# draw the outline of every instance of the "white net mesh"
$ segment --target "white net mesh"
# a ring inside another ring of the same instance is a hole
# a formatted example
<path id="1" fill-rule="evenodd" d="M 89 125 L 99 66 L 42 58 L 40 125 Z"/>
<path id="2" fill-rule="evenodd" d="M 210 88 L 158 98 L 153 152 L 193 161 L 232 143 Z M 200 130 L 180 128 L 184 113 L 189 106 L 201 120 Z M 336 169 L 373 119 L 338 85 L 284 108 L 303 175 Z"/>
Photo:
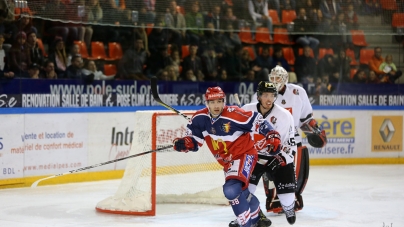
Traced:
<path id="1" fill-rule="evenodd" d="M 226 205 L 228 202 L 223 195 L 222 188 L 224 181 L 224 176 L 220 166 L 205 145 L 197 152 L 181 153 L 170 149 L 156 153 L 156 165 L 153 169 L 152 154 L 144 155 L 129 160 L 125 170 L 125 174 L 115 195 L 101 201 L 96 206 L 97 210 L 108 212 L 134 214 L 153 211 L 153 191 L 155 190 L 156 198 L 157 203 L 186 203 L 209 204 L 221 204 Z M 153 119 L 153 112 L 149 111 L 138 111 L 136 114 L 136 123 L 134 136 L 130 155 L 147 151 L 152 149 L 152 145 L 155 140 L 157 148 L 171 145 L 174 138 L 183 136 L 187 122 L 183 117 L 169 113 L 158 114 Z M 152 170 L 156 170 L 155 188 L 153 182 Z M 153 125 L 154 120 L 155 128 Z"/>
<path id="2" fill-rule="evenodd" d="M 167 19 L 167 15 L 174 9 L 185 17 L 187 29 L 206 29 L 206 25 L 217 12 L 221 16 L 216 19 L 220 22 L 219 30 L 227 30 L 229 24 L 236 30 L 257 23 L 260 27 L 262 23 L 250 14 L 248 0 L 227 0 L 223 1 L 213 0 L 197 0 L 191 1 L 177 0 L 173 8 L 172 1 L 159 1 L 145 0 L 141 1 L 127 0 L 75 0 L 21 1 L 5 0 L 2 5 L 9 10 L 10 14 L 17 16 L 23 12 L 30 12 L 35 18 L 47 21 L 58 21 L 68 23 L 72 23 L 115 26 L 134 27 L 144 24 L 166 27 L 172 26 L 171 22 Z M 273 24 L 277 26 L 281 25 L 284 27 L 296 18 L 301 8 L 306 8 L 306 16 L 310 19 L 309 23 L 313 26 L 313 31 L 305 31 L 300 33 L 314 33 L 325 34 L 338 33 L 337 28 L 334 32 L 328 25 L 319 32 L 314 28 L 319 27 L 322 19 L 328 19 L 330 13 L 333 17 L 333 21 L 339 14 L 345 15 L 343 19 L 347 25 L 348 29 L 358 29 L 357 18 L 352 16 L 353 12 L 360 17 L 361 15 L 380 16 L 389 24 L 393 21 L 393 13 L 402 13 L 404 7 L 401 1 L 389 0 L 380 1 L 374 0 L 341 1 L 321 0 L 299 1 L 294 0 L 284 1 L 266 1 L 256 0 L 252 9 L 255 13 L 264 14 L 271 18 Z M 376 33 L 383 34 L 378 30 L 378 26 L 370 21 L 360 24 L 361 29 L 365 27 Z M 185 16 L 196 12 L 201 21 L 190 22 L 190 17 Z M 400 26 L 404 23 L 403 18 L 398 18 Z M 267 3 L 261 6 L 260 2 Z M 337 9 L 328 9 L 332 6 Z"/>

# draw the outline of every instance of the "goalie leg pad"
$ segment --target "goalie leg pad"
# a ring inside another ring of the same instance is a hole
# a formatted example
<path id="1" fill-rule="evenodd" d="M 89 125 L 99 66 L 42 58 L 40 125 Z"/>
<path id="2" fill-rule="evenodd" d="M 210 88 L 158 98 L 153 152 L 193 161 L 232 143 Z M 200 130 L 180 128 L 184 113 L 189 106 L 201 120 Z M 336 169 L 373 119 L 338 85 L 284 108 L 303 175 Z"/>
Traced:
<path id="1" fill-rule="evenodd" d="M 267 194 L 265 195 L 267 196 L 266 201 L 266 206 L 267 212 L 280 213 L 281 213 L 283 209 L 281 205 L 278 197 L 276 193 L 276 189 L 274 188 L 270 189 L 269 189 Z"/>
<path id="2" fill-rule="evenodd" d="M 296 168 L 297 188 L 296 192 L 301 195 L 303 192 L 309 177 L 309 169 L 310 171 L 309 164 L 309 155 L 308 150 L 306 146 L 298 146 L 298 151 L 295 158 Z"/>
<path id="3" fill-rule="evenodd" d="M 297 211 L 303 209 L 304 203 L 303 205 L 303 201 L 302 194 L 307 183 L 309 176 L 309 155 L 308 150 L 306 146 L 298 146 L 298 152 L 296 156 L 296 168 L 297 180 L 296 197 L 295 210 Z"/>

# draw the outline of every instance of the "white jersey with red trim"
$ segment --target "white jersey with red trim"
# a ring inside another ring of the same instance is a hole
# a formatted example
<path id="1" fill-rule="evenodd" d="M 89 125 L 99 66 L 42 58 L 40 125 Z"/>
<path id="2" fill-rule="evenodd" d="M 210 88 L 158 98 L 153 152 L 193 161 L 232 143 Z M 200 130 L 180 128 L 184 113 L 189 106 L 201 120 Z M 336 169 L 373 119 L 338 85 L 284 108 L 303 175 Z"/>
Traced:
<path id="1" fill-rule="evenodd" d="M 288 83 L 284 87 L 283 89 L 279 91 L 275 103 L 289 111 L 293 117 L 295 128 L 295 139 L 296 143 L 301 143 L 302 141 L 301 135 L 299 134 L 299 130 L 302 124 L 308 120 L 312 118 L 312 114 L 313 110 L 310 102 L 306 92 L 303 88 L 297 85 Z M 257 94 L 255 93 L 252 98 L 252 103 L 258 102 L 257 98 Z"/>
<path id="2" fill-rule="evenodd" d="M 257 152 L 254 147 L 254 140 L 250 133 L 256 133 L 266 136 L 273 128 L 258 112 L 248 111 L 242 109 L 236 106 L 225 106 L 221 114 L 216 118 L 212 118 L 207 107 L 196 112 L 187 126 L 187 136 L 192 136 L 197 141 L 199 148 L 205 142 L 216 159 L 222 166 L 228 165 L 231 161 L 239 158 L 245 154 L 249 154 L 257 156 Z"/>
<path id="3" fill-rule="evenodd" d="M 272 108 L 263 116 L 273 127 L 280 135 L 282 144 L 283 145 L 282 152 L 288 153 L 292 154 L 292 152 L 297 150 L 296 144 L 294 136 L 295 136 L 294 123 L 293 117 L 290 112 L 275 103 Z M 243 106 L 242 108 L 246 110 L 250 110 L 252 111 L 259 112 L 259 103 L 251 103 Z M 260 155 L 271 156 L 266 151 L 258 151 L 258 154 Z M 258 137 L 255 141 L 259 141 Z M 293 162 L 293 158 L 289 161 Z"/>

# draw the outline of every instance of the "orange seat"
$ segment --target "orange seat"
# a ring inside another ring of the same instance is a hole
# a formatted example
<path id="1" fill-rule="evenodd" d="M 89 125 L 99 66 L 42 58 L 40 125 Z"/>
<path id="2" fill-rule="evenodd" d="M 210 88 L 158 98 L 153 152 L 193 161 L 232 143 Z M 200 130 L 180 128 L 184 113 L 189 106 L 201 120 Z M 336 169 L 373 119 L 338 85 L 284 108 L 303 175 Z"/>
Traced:
<path id="1" fill-rule="evenodd" d="M 37 38 L 37 41 L 38 47 L 41 51 L 44 57 L 47 57 L 48 55 L 45 50 L 42 40 L 39 38 Z"/>
<path id="2" fill-rule="evenodd" d="M 181 48 L 182 52 L 182 59 L 188 56 L 189 54 L 189 45 L 182 45 L 182 50 Z"/>
<path id="3" fill-rule="evenodd" d="M 233 4 L 232 0 L 225 0 L 226 4 L 229 6 L 233 6 Z"/>
<path id="4" fill-rule="evenodd" d="M 274 31 L 274 38 L 273 42 L 279 44 L 288 45 L 292 45 L 295 43 L 289 40 L 289 36 L 287 30 L 288 29 L 282 28 L 275 28 Z"/>
<path id="5" fill-rule="evenodd" d="M 354 76 L 358 70 L 359 69 L 354 68 L 352 69 L 350 69 L 350 77 L 352 80 Z"/>
<path id="6" fill-rule="evenodd" d="M 285 24 L 292 22 L 296 19 L 297 15 L 296 17 L 296 11 L 294 10 L 282 10 L 282 23 Z"/>
<path id="7" fill-rule="evenodd" d="M 350 63 L 351 67 L 353 65 L 358 65 L 358 62 L 356 60 L 354 51 L 350 49 L 347 49 L 346 52 L 346 56 L 350 57 L 352 59 Z"/>
<path id="8" fill-rule="evenodd" d="M 247 50 L 250 56 L 251 60 L 253 60 L 257 57 L 255 57 L 255 52 L 253 48 L 254 47 L 249 46 L 245 46 L 244 48 L 243 46 L 243 50 Z"/>
<path id="9" fill-rule="evenodd" d="M 113 76 L 117 74 L 117 68 L 115 64 L 104 64 L 104 74 L 107 76 Z"/>
<path id="10" fill-rule="evenodd" d="M 284 57 L 287 61 L 289 65 L 294 65 L 295 63 L 295 58 L 294 53 L 292 47 L 283 47 L 282 49 Z"/>
<path id="11" fill-rule="evenodd" d="M 334 55 L 333 49 L 329 48 L 328 49 L 326 48 L 319 48 L 319 53 L 318 60 L 322 59 L 326 54 L 329 54 Z M 300 53 L 300 50 L 299 51 Z"/>
<path id="12" fill-rule="evenodd" d="M 256 30 L 256 34 L 255 41 L 259 43 L 270 44 L 272 44 L 272 41 L 270 39 L 270 33 L 268 28 L 264 27 L 258 27 Z"/>
<path id="13" fill-rule="evenodd" d="M 404 13 L 394 13 L 392 19 L 392 26 L 395 27 L 404 27 Z"/>
<path id="14" fill-rule="evenodd" d="M 154 24 L 153 23 L 150 23 L 146 24 L 146 31 L 147 35 L 151 35 L 150 34 L 152 31 L 154 27 Z"/>
<path id="15" fill-rule="evenodd" d="M 272 20 L 273 25 L 280 25 L 282 24 L 279 18 L 278 13 L 276 10 L 270 9 L 269 8 L 268 13 Z"/>
<path id="16" fill-rule="evenodd" d="M 105 49 L 103 42 L 96 41 L 92 41 L 94 42 L 91 42 L 91 57 L 95 59 L 101 59 L 110 60 L 114 60 L 112 59 L 107 57 Z"/>
<path id="17" fill-rule="evenodd" d="M 115 42 L 111 42 L 109 43 L 108 44 L 108 53 L 109 58 L 113 59 L 114 60 L 118 60 L 122 58 L 123 56 L 122 45 L 121 47 L 120 43 Z"/>
<path id="18" fill-rule="evenodd" d="M 398 9 L 397 5 L 396 0 L 380 0 L 380 4 L 382 9 L 386 10 L 390 10 L 394 11 Z"/>
<path id="19" fill-rule="evenodd" d="M 313 57 L 314 59 L 314 53 L 312 49 L 310 49 L 310 57 Z M 303 55 L 303 48 L 299 48 L 299 55 Z"/>
<path id="20" fill-rule="evenodd" d="M 361 49 L 360 52 L 360 64 L 368 65 L 369 61 L 372 57 L 374 54 L 374 49 Z"/>
<path id="21" fill-rule="evenodd" d="M 239 37 L 242 42 L 244 43 L 251 44 L 256 44 L 256 42 L 252 39 L 252 35 L 250 29 L 251 28 L 242 28 L 239 33 Z"/>
<path id="22" fill-rule="evenodd" d="M 368 45 L 365 39 L 364 31 L 362 30 L 350 30 L 352 37 L 352 42 L 355 46 L 359 46 L 364 47 L 368 46 Z"/>
<path id="23" fill-rule="evenodd" d="M 75 44 L 79 46 L 79 50 L 82 57 L 83 58 L 91 60 L 96 60 L 90 57 L 85 43 L 81 41 L 74 41 L 74 45 Z"/>

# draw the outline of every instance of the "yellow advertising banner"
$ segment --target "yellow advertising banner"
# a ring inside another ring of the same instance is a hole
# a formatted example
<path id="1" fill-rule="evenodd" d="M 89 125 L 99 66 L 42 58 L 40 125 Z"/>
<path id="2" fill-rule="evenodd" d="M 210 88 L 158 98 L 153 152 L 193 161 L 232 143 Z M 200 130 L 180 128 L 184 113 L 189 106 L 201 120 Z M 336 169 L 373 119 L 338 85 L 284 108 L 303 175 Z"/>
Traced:
<path id="1" fill-rule="evenodd" d="M 397 151 L 403 151 L 403 116 L 372 116 L 372 121 L 371 152 Z"/>

